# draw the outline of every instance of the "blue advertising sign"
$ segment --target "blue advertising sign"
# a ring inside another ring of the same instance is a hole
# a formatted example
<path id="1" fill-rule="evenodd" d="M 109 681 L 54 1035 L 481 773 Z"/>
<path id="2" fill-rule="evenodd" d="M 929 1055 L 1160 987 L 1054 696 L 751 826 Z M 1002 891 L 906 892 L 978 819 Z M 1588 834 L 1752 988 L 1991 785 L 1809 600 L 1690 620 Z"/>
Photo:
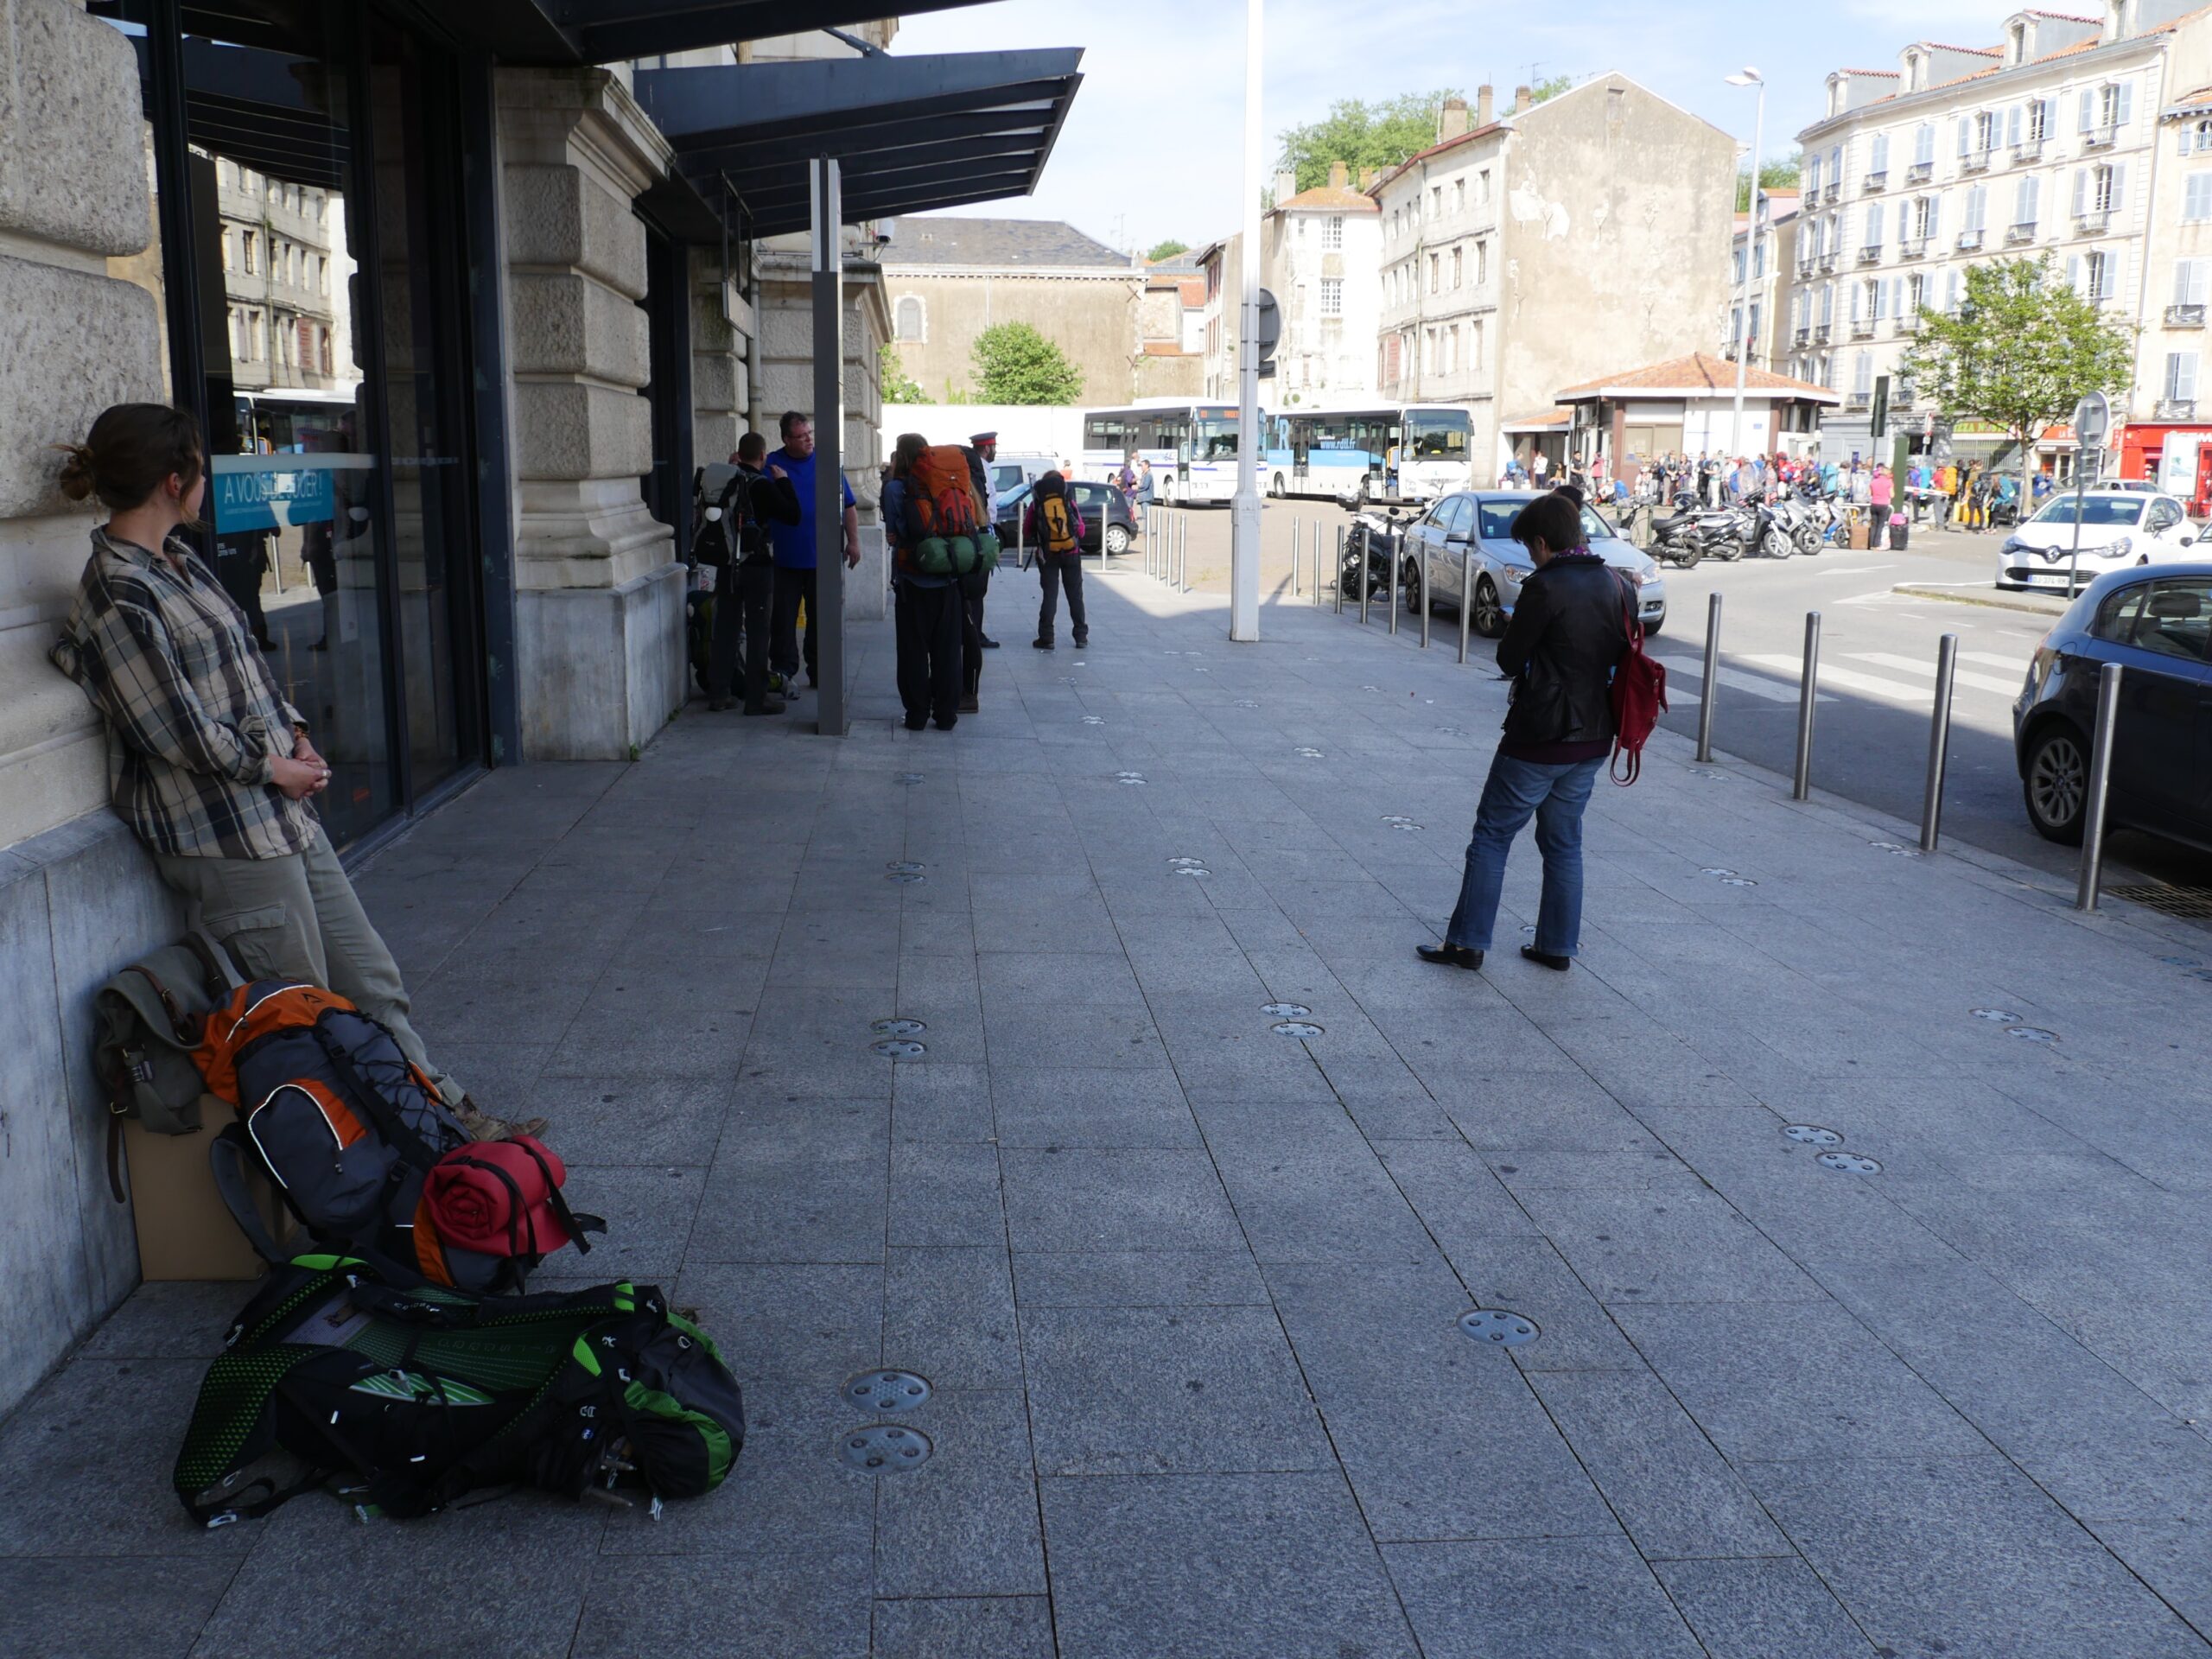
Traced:
<path id="1" fill-rule="evenodd" d="M 209 481 L 214 526 L 218 534 L 240 531 L 269 530 L 331 520 L 335 499 L 332 471 L 321 467 L 303 468 L 283 457 L 239 458 L 246 465 L 234 471 L 219 463 Z"/>

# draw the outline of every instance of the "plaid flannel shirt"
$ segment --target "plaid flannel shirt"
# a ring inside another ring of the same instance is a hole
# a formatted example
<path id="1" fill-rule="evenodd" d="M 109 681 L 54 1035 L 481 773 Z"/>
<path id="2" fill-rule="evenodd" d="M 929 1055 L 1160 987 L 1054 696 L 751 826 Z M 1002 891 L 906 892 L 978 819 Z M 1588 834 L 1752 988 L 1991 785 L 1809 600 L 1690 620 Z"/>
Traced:
<path id="1" fill-rule="evenodd" d="M 272 758 L 292 754 L 299 715 L 283 697 L 239 609 L 185 542 L 172 542 L 183 569 L 99 528 L 73 607 L 49 658 L 86 692 L 106 721 L 111 803 L 152 850 L 175 855 L 273 859 L 302 852 L 311 843 L 317 821 L 307 804 L 290 800 L 272 785 Z"/>

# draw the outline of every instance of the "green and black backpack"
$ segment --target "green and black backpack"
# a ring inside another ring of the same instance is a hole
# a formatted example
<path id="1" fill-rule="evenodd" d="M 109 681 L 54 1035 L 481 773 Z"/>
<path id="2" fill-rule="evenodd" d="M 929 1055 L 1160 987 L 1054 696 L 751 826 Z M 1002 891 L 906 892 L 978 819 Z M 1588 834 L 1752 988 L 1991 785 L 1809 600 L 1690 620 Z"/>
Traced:
<path id="1" fill-rule="evenodd" d="M 495 1297 L 389 1282 L 370 1264 L 350 1257 L 315 1254 L 278 1268 L 241 1313 L 205 1377 L 173 1481 L 188 1511 L 210 1528 L 266 1514 L 300 1492 L 325 1484 L 368 1516 L 433 1514 L 478 1488 L 524 1485 L 629 1506 L 641 1494 L 657 1516 L 663 1499 L 700 1496 L 721 1483 L 743 1445 L 741 1394 L 708 1336 L 668 1308 L 656 1287 L 619 1283 L 573 1292 Z M 294 1465 L 281 1473 L 266 1469 L 280 1452 Z"/>

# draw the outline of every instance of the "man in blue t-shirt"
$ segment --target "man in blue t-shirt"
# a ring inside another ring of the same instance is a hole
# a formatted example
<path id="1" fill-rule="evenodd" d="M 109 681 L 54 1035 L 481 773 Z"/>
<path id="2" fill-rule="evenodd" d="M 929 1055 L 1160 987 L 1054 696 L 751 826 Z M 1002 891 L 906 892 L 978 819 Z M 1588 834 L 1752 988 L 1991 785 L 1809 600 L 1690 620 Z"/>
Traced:
<path id="1" fill-rule="evenodd" d="M 796 621 L 803 601 L 806 613 L 803 657 L 809 686 L 817 683 L 817 576 L 815 436 L 811 418 L 798 411 L 786 411 L 780 418 L 783 448 L 768 459 L 781 468 L 798 493 L 801 517 L 796 524 L 769 524 L 775 571 L 771 665 L 784 677 L 787 687 L 795 687 L 802 655 Z M 842 545 L 847 568 L 856 566 L 860 559 L 856 503 L 849 482 L 842 482 Z"/>

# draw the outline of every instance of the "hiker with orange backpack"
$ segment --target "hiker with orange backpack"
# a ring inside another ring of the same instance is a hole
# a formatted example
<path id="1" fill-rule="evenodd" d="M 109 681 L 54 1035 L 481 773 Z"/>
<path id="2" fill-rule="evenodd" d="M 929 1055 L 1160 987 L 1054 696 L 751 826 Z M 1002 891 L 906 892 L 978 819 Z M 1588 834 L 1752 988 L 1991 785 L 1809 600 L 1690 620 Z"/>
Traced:
<path id="1" fill-rule="evenodd" d="M 1055 648 L 1054 636 L 1058 589 L 1065 586 L 1074 644 L 1080 650 L 1087 645 L 1088 627 L 1082 588 L 1082 550 L 1088 529 L 1062 473 L 1055 469 L 1039 477 L 1025 513 L 1025 538 L 1035 550 L 1041 585 L 1039 619 L 1034 648 L 1046 652 Z"/>
<path id="2" fill-rule="evenodd" d="M 957 446 L 931 446 L 922 434 L 906 433 L 898 437 L 882 499 L 883 516 L 893 551 L 898 687 L 908 730 L 920 730 L 934 717 L 939 730 L 951 730 L 957 723 L 963 687 L 965 603 L 961 583 L 998 557 L 997 543 L 981 522 L 982 504 L 975 491 L 965 451 Z"/>

